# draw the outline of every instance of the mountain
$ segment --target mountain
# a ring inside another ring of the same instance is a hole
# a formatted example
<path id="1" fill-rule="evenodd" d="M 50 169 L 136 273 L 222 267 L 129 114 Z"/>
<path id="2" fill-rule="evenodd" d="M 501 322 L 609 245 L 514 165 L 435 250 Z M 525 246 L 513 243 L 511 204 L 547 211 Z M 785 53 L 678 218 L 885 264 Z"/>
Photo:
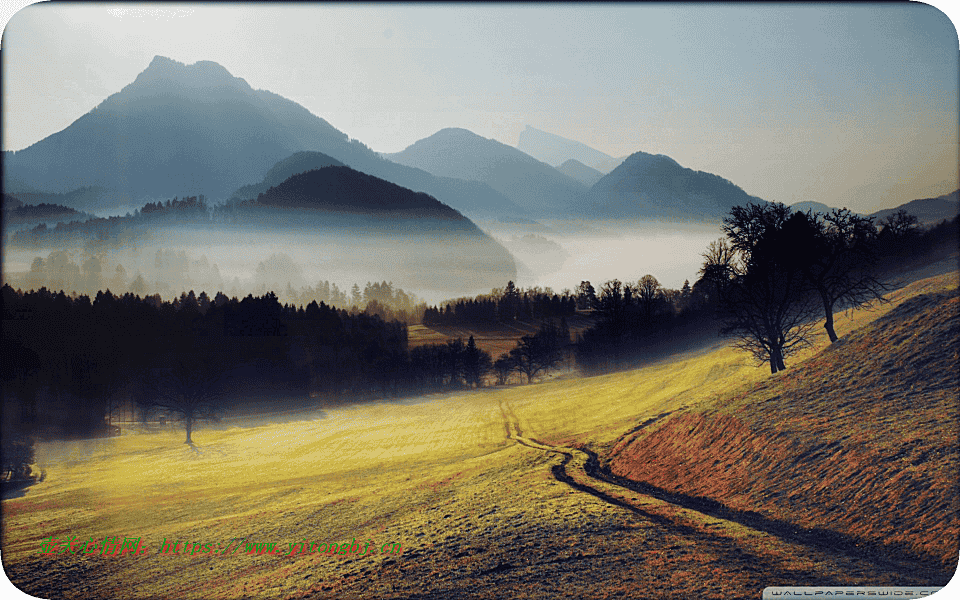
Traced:
<path id="1" fill-rule="evenodd" d="M 359 272 L 374 272 L 413 288 L 449 291 L 467 289 L 489 289 L 516 278 L 516 263 L 509 252 L 460 213 L 427 194 L 413 191 L 345 166 L 327 166 L 294 175 L 258 194 L 255 200 L 234 200 L 214 210 L 215 222 L 238 224 L 245 228 L 252 225 L 285 231 L 307 231 L 318 240 L 331 233 L 340 252 L 344 253 Z"/>
<path id="2" fill-rule="evenodd" d="M 568 211 L 582 202 L 588 188 L 581 183 L 559 172 L 552 167 L 512 147 L 459 128 L 447 128 L 416 142 L 401 152 L 387 155 L 389 159 L 399 164 L 421 169 L 435 175 L 485 183 L 531 213 L 541 215 L 554 215 Z"/>
<path id="3" fill-rule="evenodd" d="M 555 168 L 565 175 L 581 182 L 587 187 L 591 187 L 604 176 L 604 173 L 587 166 L 575 159 L 570 159 Z"/>
<path id="4" fill-rule="evenodd" d="M 793 211 L 807 212 L 809 209 L 815 213 L 828 214 L 834 210 L 834 208 L 822 203 L 814 201 L 803 201 L 790 205 L 789 208 Z"/>
<path id="5" fill-rule="evenodd" d="M 404 167 L 386 160 L 298 104 L 266 90 L 256 90 L 215 62 L 203 61 L 188 65 L 158 55 L 136 79 L 65 129 L 17 152 L 4 152 L 4 182 L 6 192 L 38 190 L 55 193 L 95 186 L 112 191 L 114 206 L 141 204 L 143 199 L 161 199 L 187 194 L 203 194 L 212 200 L 225 199 L 243 185 L 259 182 L 275 164 L 300 151 L 319 152 L 345 165 L 416 191 L 426 192 L 457 209 L 480 214 L 521 216 L 526 212 L 503 195 L 480 183 L 439 179 L 423 171 Z"/>
<path id="6" fill-rule="evenodd" d="M 597 170 L 605 174 L 617 167 L 625 158 L 616 158 L 576 141 L 542 131 L 527 125 L 519 136 L 518 149 L 535 158 L 552 165 L 560 165 L 570 159 L 574 159 L 585 165 Z"/>
<path id="7" fill-rule="evenodd" d="M 255 204 L 261 206 L 317 210 L 382 216 L 387 215 L 396 218 L 404 215 L 449 221 L 457 229 L 477 235 L 485 235 L 474 224 L 455 210 L 424 193 L 415 192 L 344 166 L 340 165 L 319 168 L 296 174 L 286 179 L 257 196 Z"/>
<path id="8" fill-rule="evenodd" d="M 208 60 L 186 65 L 158 55 L 135 80 L 63 130 L 13 154 L 5 168 L 28 185 L 50 191 L 65 191 L 85 186 L 98 186 L 123 192 L 134 199 L 145 197 L 167 197 L 195 191 L 215 198 L 224 196 L 253 175 L 259 180 L 272 164 L 298 150 L 333 147 L 348 155 L 353 148 L 347 136 L 295 103 L 266 91 L 253 89 L 242 79 L 233 77 L 221 66 Z"/>
<path id="9" fill-rule="evenodd" d="M 901 209 L 917 217 L 921 225 L 929 225 L 936 224 L 945 219 L 952 219 L 960 213 L 960 190 L 937 197 L 913 200 L 895 208 L 877 211 L 868 216 L 875 217 L 875 222 L 879 223 L 879 221 Z"/>
<path id="10" fill-rule="evenodd" d="M 260 183 L 245 185 L 233 192 L 230 198 L 241 199 L 251 199 L 297 174 L 329 166 L 346 166 L 339 161 L 319 152 L 300 151 L 278 162 L 268 170 L 263 179 Z"/>
<path id="11" fill-rule="evenodd" d="M 730 181 L 716 175 L 683 167 L 667 156 L 637 152 L 624 160 L 622 164 L 605 176 L 591 188 L 590 200 L 586 208 L 589 214 L 600 217 L 665 218 L 687 221 L 718 221 L 734 206 L 765 201 L 751 196 Z"/>
<path id="12" fill-rule="evenodd" d="M 65 193 L 57 193 L 33 191 L 21 191 L 13 194 L 27 205 L 52 204 L 70 208 L 81 212 L 86 211 L 107 210 L 114 209 L 119 205 L 125 204 L 126 197 L 105 188 L 92 186 L 79 188 Z M 5 184 L 3 189 L 7 189 Z"/>

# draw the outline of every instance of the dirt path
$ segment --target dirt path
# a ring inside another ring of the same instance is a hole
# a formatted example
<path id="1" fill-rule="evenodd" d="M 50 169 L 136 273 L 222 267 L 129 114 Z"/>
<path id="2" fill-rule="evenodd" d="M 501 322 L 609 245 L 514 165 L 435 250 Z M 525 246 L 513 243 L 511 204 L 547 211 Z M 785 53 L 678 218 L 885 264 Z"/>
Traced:
<path id="1" fill-rule="evenodd" d="M 526 447 L 563 456 L 562 461 L 550 468 L 556 480 L 662 527 L 671 533 L 693 541 L 713 555 L 719 552 L 731 561 L 726 567 L 741 572 L 759 572 L 768 585 L 779 585 L 781 581 L 793 585 L 822 585 L 843 583 L 834 579 L 824 580 L 821 569 L 797 570 L 797 564 L 813 564 L 843 573 L 854 579 L 875 577 L 902 585 L 929 585 L 930 581 L 948 580 L 950 576 L 932 566 L 918 567 L 914 556 L 902 561 L 879 554 L 877 549 L 832 531 L 803 529 L 787 523 L 765 518 L 761 515 L 730 510 L 715 501 L 672 494 L 649 485 L 618 477 L 602 466 L 596 453 L 588 449 L 547 444 L 523 435 L 519 419 L 509 404 L 501 401 L 500 408 L 507 437 Z"/>

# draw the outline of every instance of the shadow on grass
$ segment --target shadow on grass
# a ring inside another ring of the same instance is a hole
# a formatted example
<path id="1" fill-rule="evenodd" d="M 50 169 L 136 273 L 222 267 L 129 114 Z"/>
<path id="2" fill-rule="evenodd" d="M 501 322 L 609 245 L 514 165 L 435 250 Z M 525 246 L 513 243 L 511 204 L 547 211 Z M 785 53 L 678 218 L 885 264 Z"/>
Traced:
<path id="1" fill-rule="evenodd" d="M 717 518 L 737 523 L 769 534 L 784 540 L 836 554 L 842 554 L 866 561 L 899 574 L 907 581 L 913 581 L 923 585 L 946 585 L 954 575 L 957 566 L 944 563 L 936 558 L 920 555 L 871 540 L 866 540 L 824 528 L 808 528 L 786 521 L 770 518 L 756 512 L 733 509 L 713 499 L 671 492 L 647 483 L 634 481 L 614 474 L 605 466 L 601 466 L 597 454 L 589 449 L 581 448 L 589 457 L 585 465 L 585 471 L 589 476 L 654 498 Z"/>

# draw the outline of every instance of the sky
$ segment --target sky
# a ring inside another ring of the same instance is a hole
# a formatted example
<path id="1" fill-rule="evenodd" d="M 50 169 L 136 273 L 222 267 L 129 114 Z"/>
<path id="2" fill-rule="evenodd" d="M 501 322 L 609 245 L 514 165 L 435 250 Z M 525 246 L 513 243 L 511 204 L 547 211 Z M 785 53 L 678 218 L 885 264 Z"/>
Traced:
<path id="1" fill-rule="evenodd" d="M 579 141 L 618 158 L 639 151 L 669 155 L 683 166 L 723 176 L 763 199 L 790 203 L 811 200 L 867 212 L 958 189 L 958 37 L 951 19 L 936 7 L 920 4 L 363 4 L 136 4 L 65 3 L 31 5 L 10 16 L 2 37 L 3 149 L 18 151 L 64 128 L 136 78 L 157 54 L 188 64 L 211 59 L 253 86 L 294 100 L 350 136 L 381 152 L 396 152 L 444 127 L 462 127 L 514 147 L 525 125 Z"/>

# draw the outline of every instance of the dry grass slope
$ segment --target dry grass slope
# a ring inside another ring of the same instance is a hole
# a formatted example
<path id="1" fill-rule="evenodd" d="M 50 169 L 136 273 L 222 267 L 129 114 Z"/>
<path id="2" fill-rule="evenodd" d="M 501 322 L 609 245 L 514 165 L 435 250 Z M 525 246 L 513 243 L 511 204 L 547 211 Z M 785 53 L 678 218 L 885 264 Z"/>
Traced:
<path id="1" fill-rule="evenodd" d="M 767 518 L 834 532 L 881 547 L 891 554 L 911 554 L 954 570 L 958 551 L 958 359 L 960 355 L 960 300 L 952 276 L 922 281 L 896 294 L 900 297 L 913 295 L 879 318 L 785 372 L 674 415 L 623 440 L 608 456 L 612 472 L 675 493 L 716 500 L 732 510 L 755 511 Z"/>

